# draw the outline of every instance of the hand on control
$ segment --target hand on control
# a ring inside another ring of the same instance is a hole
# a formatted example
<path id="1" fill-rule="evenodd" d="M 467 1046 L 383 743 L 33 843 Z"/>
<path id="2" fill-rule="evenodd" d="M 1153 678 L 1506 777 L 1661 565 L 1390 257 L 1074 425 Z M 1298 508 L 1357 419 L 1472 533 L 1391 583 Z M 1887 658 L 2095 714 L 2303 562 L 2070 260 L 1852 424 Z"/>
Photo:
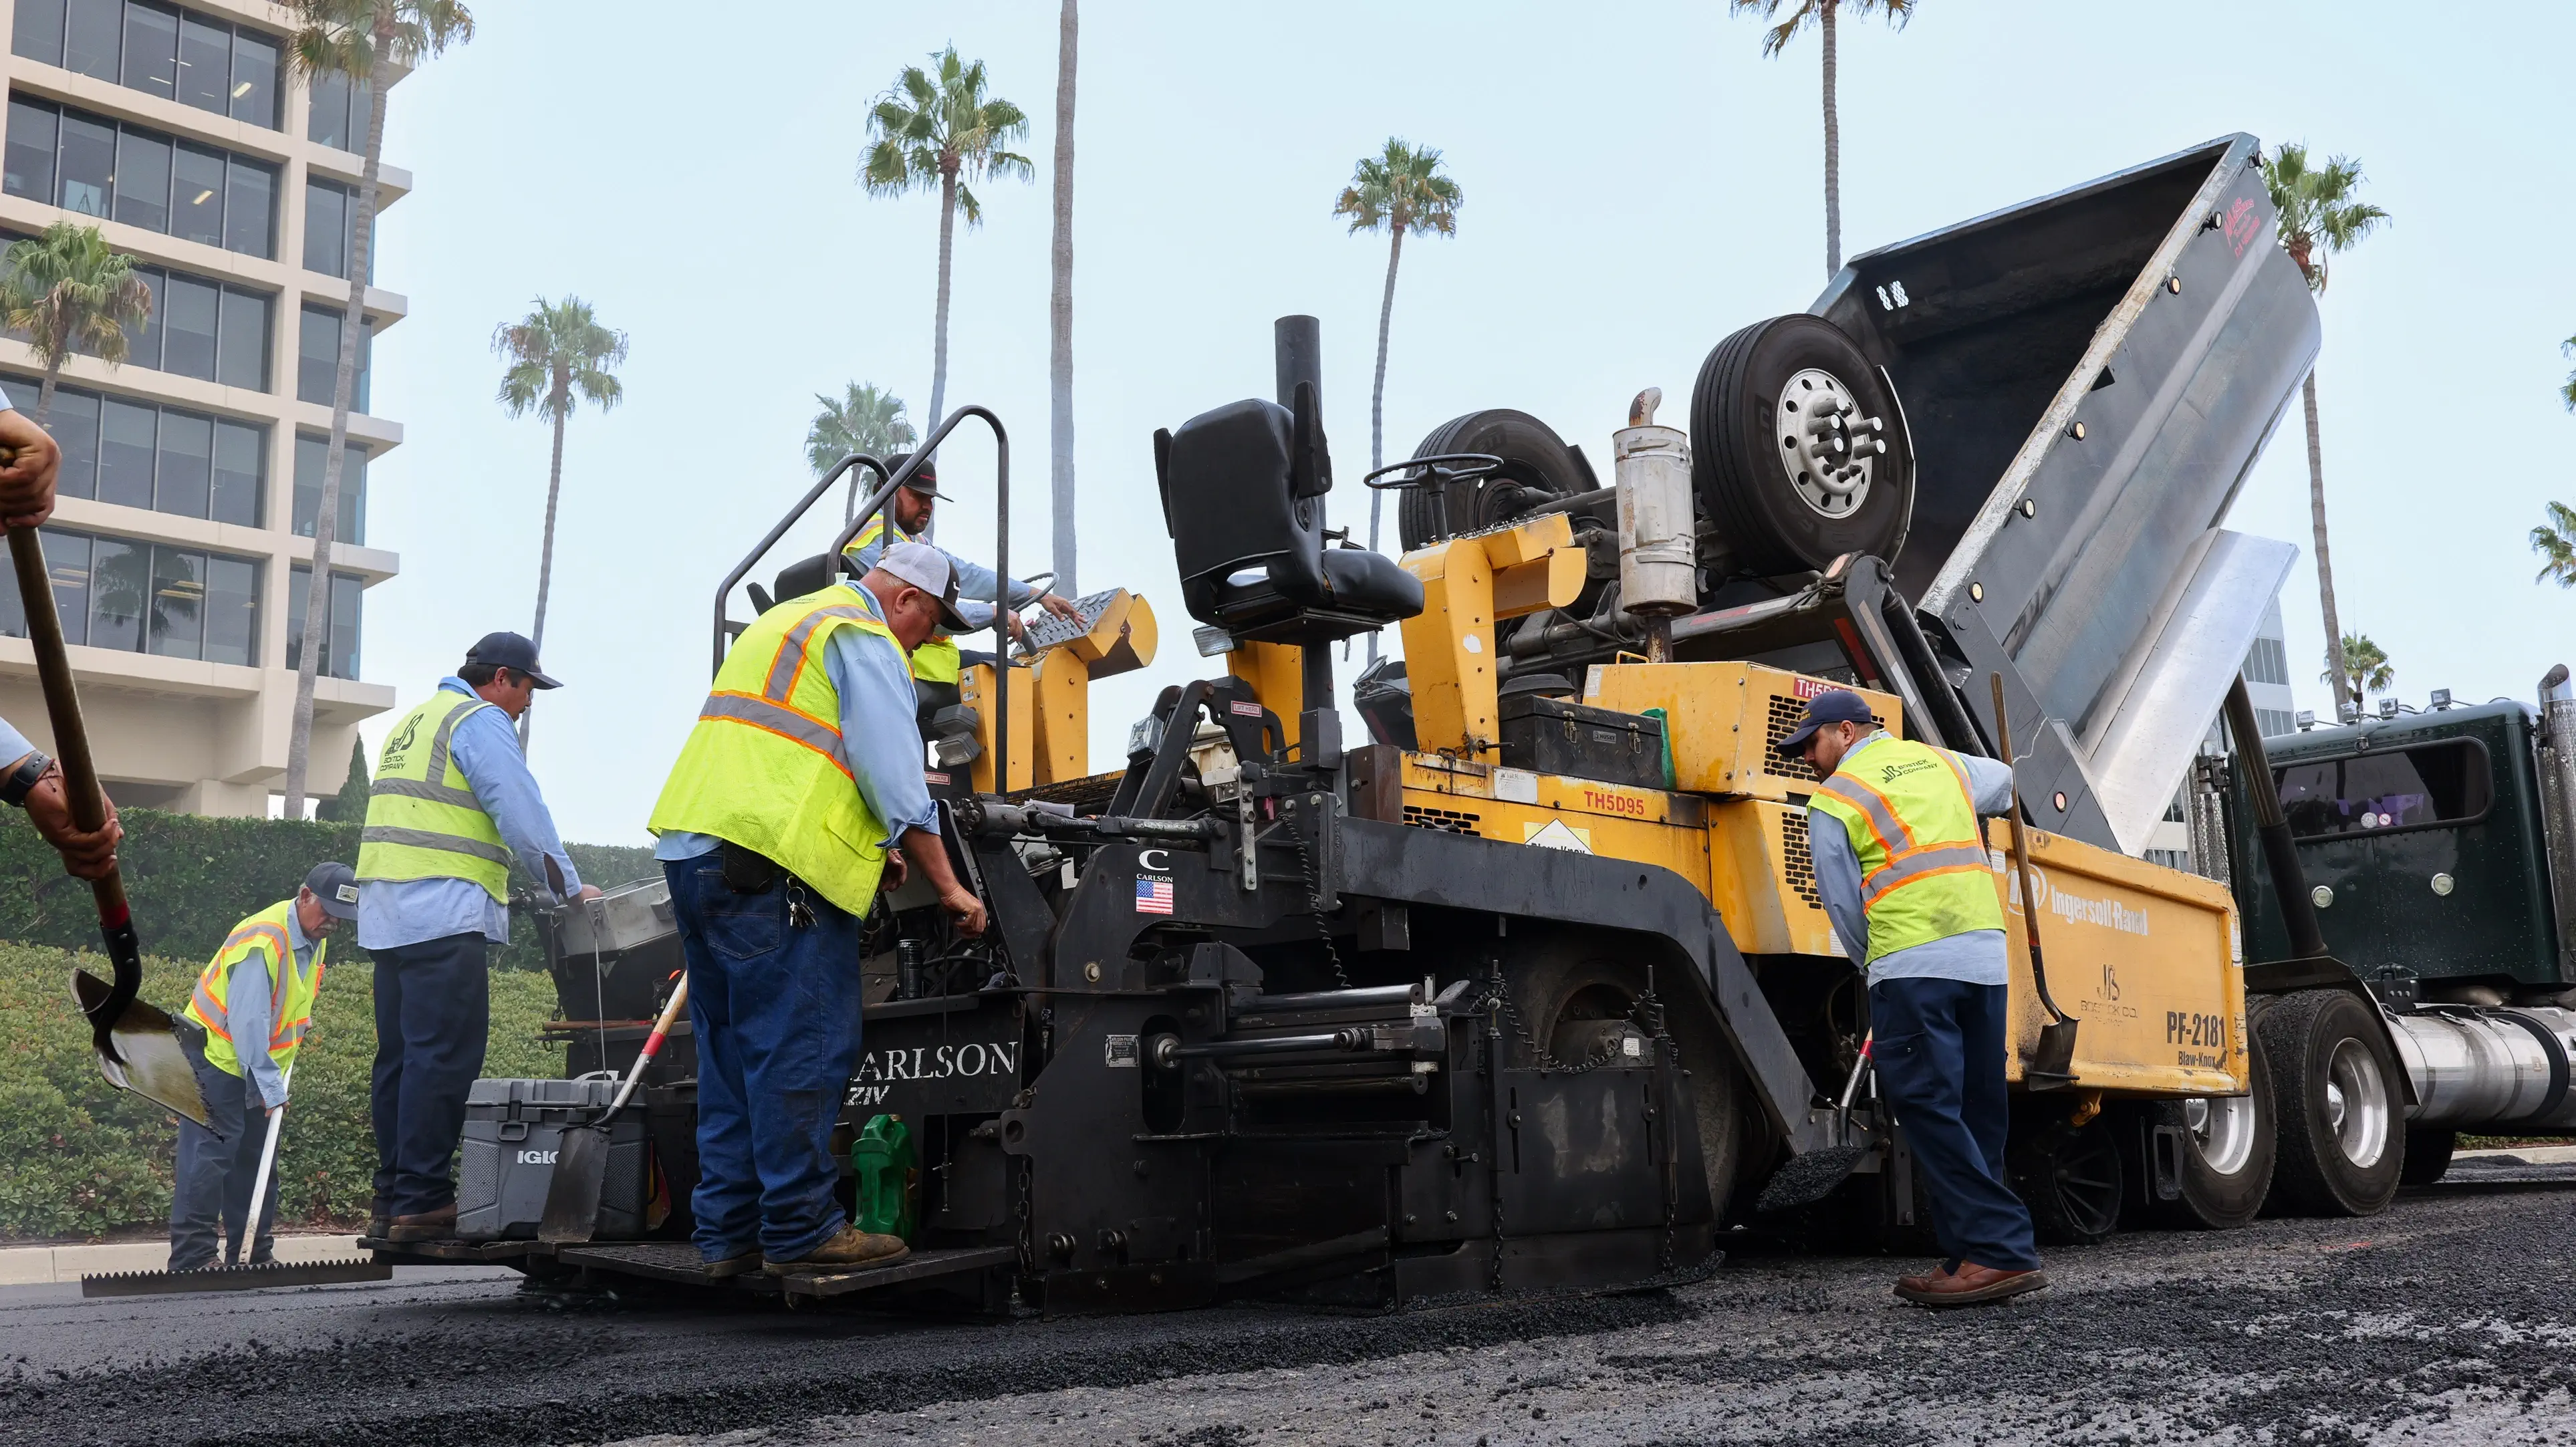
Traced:
<path id="1" fill-rule="evenodd" d="M 1016 613 L 1005 611 L 1003 615 L 1011 642 L 1024 642 L 1026 638 L 1026 625 Z"/>
<path id="2" fill-rule="evenodd" d="M 59 765 L 50 766 L 27 795 L 23 805 L 40 835 L 60 853 L 69 875 L 94 881 L 106 877 L 117 865 L 116 850 L 122 838 L 122 830 L 113 801 L 102 796 L 106 812 L 104 827 L 94 832 L 79 831 L 72 818 L 68 795 Z"/>
<path id="3" fill-rule="evenodd" d="M 61 452 L 51 436 L 22 414 L 11 411 L 0 414 L 0 522 L 9 527 L 35 527 L 50 519 Z"/>
<path id="4" fill-rule="evenodd" d="M 987 917 L 984 905 L 971 890 L 954 884 L 941 896 L 941 906 L 955 918 L 959 932 L 968 937 L 979 937 L 986 927 Z"/>
<path id="5" fill-rule="evenodd" d="M 1080 623 L 1083 616 L 1078 606 L 1068 599 L 1050 592 L 1042 595 L 1035 601 L 1051 614 Z"/>
<path id="6" fill-rule="evenodd" d="M 575 897 L 578 901 L 584 901 L 596 899 L 603 897 L 603 891 L 597 887 L 585 884 Z"/>

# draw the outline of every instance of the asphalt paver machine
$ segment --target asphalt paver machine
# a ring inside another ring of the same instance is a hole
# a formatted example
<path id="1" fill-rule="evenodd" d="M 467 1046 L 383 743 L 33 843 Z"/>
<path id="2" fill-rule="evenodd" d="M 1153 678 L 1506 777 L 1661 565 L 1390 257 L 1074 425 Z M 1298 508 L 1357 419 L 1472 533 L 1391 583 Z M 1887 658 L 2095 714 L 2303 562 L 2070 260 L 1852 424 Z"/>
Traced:
<path id="1" fill-rule="evenodd" d="M 1276 396 L 1220 405 L 1154 437 L 1157 484 L 1199 650 L 1225 671 L 1164 689 L 1117 770 L 1092 776 L 1072 748 L 1022 762 L 1045 660 L 969 670 L 932 769 L 955 862 L 992 912 L 984 938 L 960 940 L 917 882 L 889 894 L 868 928 L 866 1054 L 842 1107 L 849 1138 L 909 1134 L 914 1258 L 878 1273 L 707 1286 L 1048 1311 L 1179 1307 L 1248 1294 L 1376 1308 L 1478 1293 L 1648 1284 L 1702 1273 L 1782 1165 L 1826 1146 L 1866 1145 L 1860 1175 L 1812 1217 L 1840 1229 L 1905 1228 L 1918 1207 L 1902 1137 L 1854 1081 L 1867 1003 L 1818 898 L 1803 828 L 1812 774 L 1771 750 L 1815 690 L 1856 687 L 1892 731 L 1991 756 L 1999 678 L 2038 870 L 2028 901 L 1993 843 L 2012 934 L 2038 929 L 2050 978 L 2014 949 L 2015 1180 L 2052 1240 L 2093 1240 L 2129 1218 L 2238 1225 L 2262 1206 L 2288 1135 L 2275 1129 L 2226 887 L 2130 856 L 2181 783 L 2290 554 L 2217 526 L 2316 349 L 2314 307 L 2274 242 L 2253 139 L 2237 135 L 1852 261 L 1808 313 L 1746 327 L 1710 354 L 1681 428 L 1656 425 L 1648 396 L 1614 437 L 1612 485 L 1542 422 L 1516 411 L 1461 417 L 1369 483 L 1402 491 L 1403 562 L 1336 541 L 1313 320 L 1280 322 Z M 529 1268 L 703 1281 L 685 1244 L 686 1050 L 646 1083 L 666 1132 L 650 1241 L 482 1245 Z M 1152 614 L 1122 594 L 1049 641 L 1092 674 L 1150 661 Z M 1396 627 L 1404 662 L 1368 670 L 1353 692 L 1369 735 L 1344 737 L 1332 661 L 1343 639 Z M 2081 1026 L 2064 1069 L 2037 1067 L 2042 1026 Z M 780 598 L 827 583 L 831 552 L 782 574 Z M 2296 983 L 2309 994 L 2358 991 L 2318 964 Z M 566 1012 L 589 1003 L 574 950 Z"/>

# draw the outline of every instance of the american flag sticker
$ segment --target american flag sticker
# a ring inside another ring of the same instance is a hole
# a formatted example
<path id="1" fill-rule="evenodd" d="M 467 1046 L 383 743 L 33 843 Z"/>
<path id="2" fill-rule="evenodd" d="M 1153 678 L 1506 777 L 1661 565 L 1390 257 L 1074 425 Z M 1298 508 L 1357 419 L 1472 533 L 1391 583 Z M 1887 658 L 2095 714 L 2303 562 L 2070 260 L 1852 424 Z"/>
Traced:
<path id="1" fill-rule="evenodd" d="M 1139 876 L 1136 881 L 1135 912 L 1168 916 L 1174 913 L 1173 881 L 1169 876 Z"/>

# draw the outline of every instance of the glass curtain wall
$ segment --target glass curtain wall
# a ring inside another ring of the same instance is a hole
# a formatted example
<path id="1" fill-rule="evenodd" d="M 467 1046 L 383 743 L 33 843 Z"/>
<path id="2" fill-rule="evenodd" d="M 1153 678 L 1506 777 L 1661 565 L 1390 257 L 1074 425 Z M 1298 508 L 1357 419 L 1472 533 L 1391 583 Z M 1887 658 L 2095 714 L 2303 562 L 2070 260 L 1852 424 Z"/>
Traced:
<path id="1" fill-rule="evenodd" d="M 220 17 L 136 0 L 16 0 L 12 47 L 16 55 L 109 81 L 270 129 L 280 129 L 281 36 L 231 22 Z"/>

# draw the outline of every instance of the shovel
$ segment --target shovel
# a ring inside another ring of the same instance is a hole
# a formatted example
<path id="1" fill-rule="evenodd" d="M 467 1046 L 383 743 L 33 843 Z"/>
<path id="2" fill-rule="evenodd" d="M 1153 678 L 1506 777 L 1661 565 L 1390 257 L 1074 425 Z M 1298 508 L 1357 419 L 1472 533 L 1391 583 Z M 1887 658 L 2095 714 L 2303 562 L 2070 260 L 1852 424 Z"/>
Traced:
<path id="1" fill-rule="evenodd" d="M 1839 1188 L 1876 1147 L 1872 1145 L 1856 1145 L 1848 1142 L 1850 1110 L 1864 1074 L 1871 1066 L 1874 1031 L 1866 1035 L 1836 1109 L 1836 1144 L 1799 1155 L 1773 1175 L 1756 1200 L 1756 1214 L 1767 1214 L 1813 1204 Z"/>
<path id="2" fill-rule="evenodd" d="M 76 1002 L 91 1025 L 94 1052 L 106 1080 L 211 1129 L 193 1068 L 169 1014 L 137 998 L 141 982 L 140 946 L 119 872 L 113 869 L 92 885 L 105 952 L 112 965 L 112 983 L 75 968 L 71 982 Z M 38 532 L 33 528 L 9 529 L 9 548 L 63 774 L 66 797 L 75 825 L 88 832 L 104 827 L 106 811 L 91 755 Z"/>
<path id="3" fill-rule="evenodd" d="M 2030 863 L 2016 781 L 2008 822 L 2012 854 L 2020 885 L 2027 945 L 2037 996 L 2053 1021 L 2042 1027 L 2034 1056 L 2022 1073 L 2026 1087 L 2035 1092 L 2072 1086 L 2078 1077 L 2071 1071 L 2079 1021 L 2066 1015 L 2054 1002 L 2048 986 L 2037 919 L 2039 909 L 2035 875 Z M 1998 745 L 2007 767 L 2014 763 L 2003 681 L 1999 672 L 1990 675 Z"/>
<path id="4" fill-rule="evenodd" d="M 585 1243 L 593 1239 L 611 1146 L 609 1123 L 627 1103 L 687 1001 L 687 978 L 683 973 L 610 1105 L 595 1121 L 563 1131 L 539 1228 L 539 1241 L 551 1245 Z"/>

